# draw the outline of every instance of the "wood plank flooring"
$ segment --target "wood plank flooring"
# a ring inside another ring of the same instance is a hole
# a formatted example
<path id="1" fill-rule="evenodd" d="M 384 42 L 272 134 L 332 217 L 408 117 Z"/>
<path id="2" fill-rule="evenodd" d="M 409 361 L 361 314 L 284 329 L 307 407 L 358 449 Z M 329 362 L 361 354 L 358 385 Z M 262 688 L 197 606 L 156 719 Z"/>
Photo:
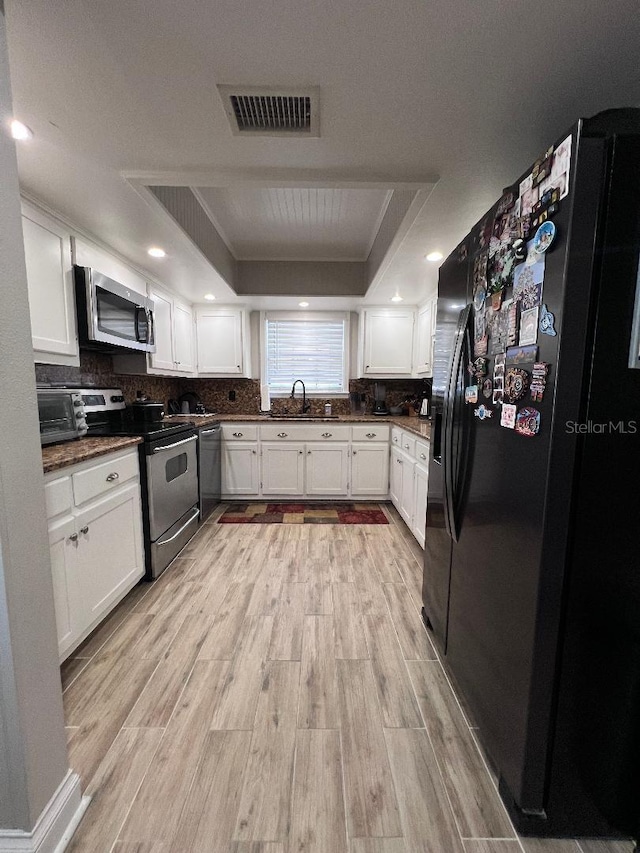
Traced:
<path id="1" fill-rule="evenodd" d="M 158 582 L 139 585 L 61 669 L 71 766 L 78 771 L 92 800 L 69 848 L 74 853 L 423 853 L 524 853 L 561 851 L 627 853 L 628 845 L 580 847 L 576 841 L 534 841 L 517 838 L 476 741 L 434 651 L 420 618 L 422 553 L 393 509 L 385 507 L 390 525 L 217 525 L 212 517 Z"/>

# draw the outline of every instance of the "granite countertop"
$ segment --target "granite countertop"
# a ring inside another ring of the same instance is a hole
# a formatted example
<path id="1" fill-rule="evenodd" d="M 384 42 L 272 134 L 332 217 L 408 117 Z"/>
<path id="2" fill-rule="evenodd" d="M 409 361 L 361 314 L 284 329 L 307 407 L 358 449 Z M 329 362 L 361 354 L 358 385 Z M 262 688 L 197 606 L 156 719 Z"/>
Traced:
<path id="1" fill-rule="evenodd" d="M 350 423 L 372 423 L 379 422 L 392 424 L 415 434 L 424 439 L 429 441 L 431 430 L 431 422 L 417 417 L 387 415 L 389 416 L 376 416 L 369 414 L 341 415 L 337 417 L 325 418 L 321 416 L 301 419 L 292 417 L 291 421 L 303 423 L 307 422 Z M 275 423 L 284 422 L 286 418 L 272 418 L 268 415 L 239 413 L 235 414 L 181 415 L 172 415 L 165 417 L 165 421 L 171 423 L 195 423 L 196 427 L 204 427 L 216 422 L 271 422 Z"/>
<path id="2" fill-rule="evenodd" d="M 42 447 L 43 468 L 45 474 L 69 466 L 140 444 L 143 440 L 139 437 L 92 437 L 72 440 L 58 444 L 49 445 Z"/>

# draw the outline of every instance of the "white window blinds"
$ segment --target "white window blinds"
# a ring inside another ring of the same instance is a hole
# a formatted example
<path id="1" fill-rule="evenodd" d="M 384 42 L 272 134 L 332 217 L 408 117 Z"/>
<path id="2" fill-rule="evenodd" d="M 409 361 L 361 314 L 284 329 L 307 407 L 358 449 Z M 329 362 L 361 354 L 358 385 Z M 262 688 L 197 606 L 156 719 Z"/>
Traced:
<path id="1" fill-rule="evenodd" d="M 302 378 L 308 393 L 347 393 L 346 319 L 325 319 L 271 318 L 267 316 L 266 325 L 266 377 L 271 395 L 289 395 L 294 380 Z"/>

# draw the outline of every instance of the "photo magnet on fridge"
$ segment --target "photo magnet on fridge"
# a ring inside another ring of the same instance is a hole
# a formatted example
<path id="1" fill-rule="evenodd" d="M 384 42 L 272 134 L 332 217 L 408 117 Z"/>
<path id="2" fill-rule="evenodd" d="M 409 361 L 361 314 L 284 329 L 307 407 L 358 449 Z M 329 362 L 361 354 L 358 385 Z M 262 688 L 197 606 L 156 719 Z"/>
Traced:
<path id="1" fill-rule="evenodd" d="M 534 408 L 528 407 L 524 407 L 518 411 L 516 418 L 515 430 L 518 434 L 530 437 L 538 434 L 540 427 L 540 412 Z"/>
<path id="2" fill-rule="evenodd" d="M 478 388 L 477 384 L 472 386 L 467 386 L 465 389 L 465 402 L 468 404 L 473 404 L 477 403 L 478 399 Z"/>
<path id="3" fill-rule="evenodd" d="M 514 271 L 513 286 L 513 300 L 519 302 L 521 310 L 527 310 L 537 306 L 541 303 L 545 269 L 545 257 L 536 256 L 536 262 L 532 264 L 523 263 L 517 266 Z"/>
<path id="4" fill-rule="evenodd" d="M 538 328 L 538 321 L 539 307 L 521 311 L 520 324 L 519 347 L 535 344 L 537 340 Z"/>
<path id="5" fill-rule="evenodd" d="M 509 347 L 506 352 L 506 365 L 515 365 L 532 362 L 536 361 L 538 354 L 538 348 L 536 344 L 531 346 L 527 346 Z"/>
<path id="6" fill-rule="evenodd" d="M 515 404 L 502 404 L 501 413 L 500 426 L 511 429 L 515 428 L 517 408 Z"/>

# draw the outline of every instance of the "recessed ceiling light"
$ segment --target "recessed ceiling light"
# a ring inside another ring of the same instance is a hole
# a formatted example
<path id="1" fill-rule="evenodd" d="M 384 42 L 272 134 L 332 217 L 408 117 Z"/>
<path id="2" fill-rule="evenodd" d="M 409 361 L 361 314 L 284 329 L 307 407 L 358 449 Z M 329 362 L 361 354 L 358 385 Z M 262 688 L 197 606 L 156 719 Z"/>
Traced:
<path id="1" fill-rule="evenodd" d="M 151 257 L 158 258 L 164 258 L 166 255 L 166 251 L 159 247 L 152 247 L 148 249 L 148 253 Z"/>
<path id="2" fill-rule="evenodd" d="M 27 126 L 21 122 L 15 119 L 11 121 L 11 134 L 14 140 L 24 141 L 33 138 L 33 131 Z"/>
<path id="3" fill-rule="evenodd" d="M 394 302 L 399 302 L 403 301 L 403 297 L 397 294 L 392 297 L 391 296 L 391 301 Z"/>
<path id="4" fill-rule="evenodd" d="M 214 294 L 208 293 L 204 295 L 204 299 L 208 301 L 213 301 L 217 298 L 216 297 Z"/>
<path id="5" fill-rule="evenodd" d="M 436 251 L 430 253 L 425 256 L 427 261 L 432 262 L 437 262 L 443 259 L 443 253 Z"/>
<path id="6" fill-rule="evenodd" d="M 300 307 L 301 307 L 305 308 L 309 306 L 309 302 L 307 301 L 302 301 L 298 303 Z"/>

